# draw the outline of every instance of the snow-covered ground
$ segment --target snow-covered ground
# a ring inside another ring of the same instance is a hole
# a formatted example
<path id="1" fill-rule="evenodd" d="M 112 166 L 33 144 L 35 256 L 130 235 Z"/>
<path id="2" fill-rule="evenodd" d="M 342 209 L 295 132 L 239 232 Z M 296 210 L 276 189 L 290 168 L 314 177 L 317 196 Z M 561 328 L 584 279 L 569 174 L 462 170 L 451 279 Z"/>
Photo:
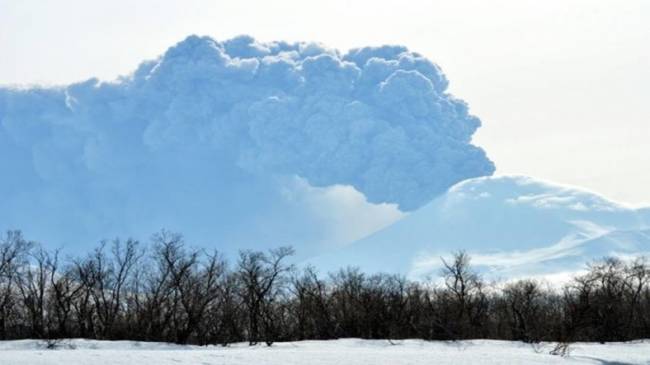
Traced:
<path id="1" fill-rule="evenodd" d="M 364 365 L 471 364 L 487 365 L 494 364 L 650 364 L 650 340 L 626 343 L 600 344 L 576 344 L 572 346 L 570 355 L 566 357 L 548 355 L 552 345 L 548 344 L 536 348 L 522 343 L 513 342 L 480 340 L 456 342 L 428 342 L 416 340 L 398 341 L 391 344 L 387 341 L 375 341 L 347 339 L 331 341 L 310 341 L 286 343 L 278 343 L 271 347 L 260 346 L 250 347 L 244 344 L 238 344 L 227 347 L 204 347 L 122 341 L 69 340 L 62 344 L 59 350 L 46 350 L 42 341 L 29 340 L 0 342 L 0 365 L 102 365 L 106 364 L 205 365 L 214 364 L 243 365 L 309 365 L 332 364 L 338 365 L 353 364 Z"/>

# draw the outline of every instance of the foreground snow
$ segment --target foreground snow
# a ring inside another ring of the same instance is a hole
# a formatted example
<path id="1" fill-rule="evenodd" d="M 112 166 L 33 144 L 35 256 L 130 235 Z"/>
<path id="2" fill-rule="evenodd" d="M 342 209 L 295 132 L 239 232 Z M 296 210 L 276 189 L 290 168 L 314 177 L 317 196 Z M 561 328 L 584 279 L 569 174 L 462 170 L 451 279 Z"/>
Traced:
<path id="1" fill-rule="evenodd" d="M 179 346 L 170 344 L 123 341 L 96 341 L 75 339 L 64 342 L 59 350 L 46 350 L 42 341 L 30 340 L 0 342 L 0 365 L 87 365 L 121 364 L 192 365 L 225 364 L 232 365 L 287 365 L 352 364 L 365 365 L 388 364 L 392 365 L 443 364 L 510 364 L 650 364 L 650 341 L 606 344 L 573 344 L 570 356 L 563 358 L 547 354 L 553 345 L 543 345 L 537 348 L 517 342 L 478 340 L 453 343 L 445 342 L 428 342 L 416 340 L 398 341 L 391 344 L 387 341 L 374 341 L 351 339 L 331 341 L 308 341 L 276 344 L 272 347 L 258 346 L 250 347 L 240 343 L 226 348 L 216 347 Z"/>

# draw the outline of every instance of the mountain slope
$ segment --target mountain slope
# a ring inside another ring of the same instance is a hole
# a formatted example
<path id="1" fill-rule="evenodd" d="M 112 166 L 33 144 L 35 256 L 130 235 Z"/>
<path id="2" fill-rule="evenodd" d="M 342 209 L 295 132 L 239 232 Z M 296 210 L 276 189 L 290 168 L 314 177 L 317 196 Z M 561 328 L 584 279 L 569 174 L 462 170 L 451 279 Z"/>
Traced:
<path id="1" fill-rule="evenodd" d="M 319 266 L 333 268 L 348 265 L 358 266 L 368 271 L 397 271 L 417 276 L 438 272 L 441 257 L 461 248 L 473 255 L 473 263 L 486 272 L 496 276 L 508 276 L 550 274 L 576 270 L 584 266 L 586 261 L 606 255 L 634 254 L 650 250 L 650 217 L 647 209 L 636 209 L 613 202 L 594 193 L 572 187 L 562 186 L 523 176 L 499 176 L 467 180 L 456 185 L 447 192 L 422 208 L 389 227 L 355 243 L 332 255 L 320 257 L 317 261 Z"/>

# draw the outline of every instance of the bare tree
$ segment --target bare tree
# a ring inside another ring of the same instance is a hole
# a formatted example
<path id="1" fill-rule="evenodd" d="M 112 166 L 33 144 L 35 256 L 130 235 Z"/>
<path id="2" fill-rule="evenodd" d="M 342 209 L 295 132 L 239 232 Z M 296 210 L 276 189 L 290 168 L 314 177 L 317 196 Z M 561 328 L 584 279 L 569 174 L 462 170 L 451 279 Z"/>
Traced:
<path id="1" fill-rule="evenodd" d="M 487 300 L 484 290 L 484 283 L 476 272 L 472 270 L 470 264 L 471 258 L 465 251 L 459 251 L 454 254 L 451 262 L 441 259 L 443 264 L 442 273 L 446 290 L 441 292 L 442 299 L 447 303 L 446 308 L 440 313 L 444 315 L 453 313 L 456 317 L 450 321 L 449 319 L 440 322 L 445 324 L 446 330 L 461 338 L 466 338 L 471 335 L 481 337 L 482 333 L 477 330 L 482 326 L 482 321 L 487 313 Z"/>
<path id="2" fill-rule="evenodd" d="M 174 303 L 178 305 L 178 310 L 174 317 L 177 343 L 186 343 L 188 339 L 193 333 L 204 337 L 207 328 L 201 325 L 210 304 L 214 305 L 217 298 L 222 293 L 222 282 L 226 268 L 226 263 L 216 252 L 204 255 L 205 261 L 201 259 L 198 251 L 188 251 L 184 249 L 183 241 L 179 239 L 163 240 L 158 243 L 157 252 L 159 260 L 164 266 L 164 271 L 169 273 L 170 284 L 173 289 Z"/>
<path id="3" fill-rule="evenodd" d="M 12 231 L 0 239 L 0 337 L 5 338 L 40 337 L 55 345 L 66 337 L 145 340 L 200 344 L 218 343 L 224 345 L 237 341 L 264 342 L 270 346 L 276 341 L 349 337 L 391 340 L 405 338 L 452 340 L 470 338 L 490 338 L 531 342 L 550 341 L 559 343 L 552 353 L 567 354 L 574 341 L 619 341 L 650 337 L 650 269 L 645 259 L 630 261 L 608 258 L 591 263 L 586 274 L 578 276 L 561 289 L 543 288 L 538 282 L 527 280 L 486 288 L 486 284 L 471 266 L 470 257 L 463 251 L 444 261 L 440 280 L 423 283 L 384 273 L 370 275 L 352 267 L 321 277 L 312 267 L 297 273 L 287 261 L 293 250 L 282 248 L 266 252 L 242 251 L 235 268 L 231 269 L 220 255 L 186 247 L 180 235 L 164 231 L 154 236 L 151 247 L 143 249 L 134 240 L 105 242 L 87 256 L 62 258 L 58 250 L 48 252 L 22 238 L 19 232 Z"/>
<path id="4" fill-rule="evenodd" d="M 295 318 L 295 329 L 298 339 L 325 339 L 332 338 L 334 329 L 331 318 L 331 313 L 330 304 L 328 300 L 328 290 L 327 283 L 318 277 L 316 270 L 312 267 L 306 267 L 300 275 L 294 275 L 292 281 L 291 290 L 295 300 L 295 307 L 293 311 Z"/>
<path id="5" fill-rule="evenodd" d="M 240 299 L 239 292 L 239 280 L 236 274 L 230 273 L 226 273 L 220 285 L 220 294 L 208 310 L 206 324 L 206 330 L 205 343 L 216 343 L 225 346 L 233 342 L 240 341 L 244 336 L 244 331 L 242 321 L 245 315 L 244 305 Z"/>
<path id="6" fill-rule="evenodd" d="M 115 327 L 122 308 L 127 284 L 135 266 L 141 258 L 142 254 L 138 247 L 138 242 L 130 239 L 124 242 L 117 239 L 110 243 L 110 254 L 106 254 L 107 241 L 102 242 L 98 248 L 83 261 L 77 262 L 76 267 L 79 280 L 87 291 L 87 298 L 91 300 L 97 324 L 92 326 L 97 330 L 100 338 L 111 339 L 119 332 Z"/>
<path id="7" fill-rule="evenodd" d="M 243 286 L 241 293 L 244 302 L 247 308 L 248 316 L 248 329 L 249 345 L 256 345 L 262 337 L 269 347 L 278 338 L 278 330 L 274 311 L 277 300 L 283 293 L 287 280 L 287 274 L 292 270 L 292 266 L 285 263 L 286 258 L 294 254 L 294 250 L 289 247 L 283 247 L 272 250 L 267 253 L 251 251 L 241 251 L 238 266 L 238 274 Z"/>
<path id="8" fill-rule="evenodd" d="M 513 340 L 535 343 L 541 341 L 542 336 L 540 332 L 540 320 L 544 320 L 544 314 L 542 310 L 543 304 L 542 299 L 544 295 L 542 292 L 538 283 L 531 280 L 523 280 L 507 285 L 503 291 L 503 298 L 506 304 L 506 310 L 509 316 L 509 325 Z"/>
<path id="9" fill-rule="evenodd" d="M 27 265 L 23 265 L 17 277 L 18 281 L 18 288 L 22 299 L 22 303 L 25 310 L 27 312 L 30 330 L 30 337 L 39 338 L 43 338 L 46 336 L 45 317 L 46 296 L 50 274 L 50 267 L 49 263 L 51 260 L 49 253 L 39 246 L 29 254 L 29 261 Z"/>
<path id="10" fill-rule="evenodd" d="M 62 338 L 69 337 L 71 333 L 70 324 L 70 319 L 75 303 L 76 297 L 84 288 L 84 286 L 75 274 L 75 270 L 71 267 L 60 269 L 59 251 L 56 251 L 48 257 L 47 263 L 49 275 L 49 298 L 49 312 L 51 313 L 49 321 L 52 323 L 52 327 L 48 332 L 48 337 L 53 338 Z"/>
<path id="11" fill-rule="evenodd" d="M 644 307 L 644 303 L 649 303 L 650 295 L 650 268 L 645 258 L 641 257 L 636 259 L 632 262 L 624 269 L 625 281 L 627 292 L 626 300 L 629 307 L 626 318 L 626 328 L 633 331 L 631 338 L 640 338 L 645 334 L 650 332 L 650 308 Z"/>
<path id="12" fill-rule="evenodd" d="M 0 340 L 7 339 L 8 335 L 7 330 L 8 323 L 13 313 L 15 304 L 14 285 L 16 284 L 19 268 L 25 265 L 26 259 L 26 255 L 31 245 L 32 244 L 24 239 L 20 231 L 8 231 L 2 241 L 0 241 Z"/>

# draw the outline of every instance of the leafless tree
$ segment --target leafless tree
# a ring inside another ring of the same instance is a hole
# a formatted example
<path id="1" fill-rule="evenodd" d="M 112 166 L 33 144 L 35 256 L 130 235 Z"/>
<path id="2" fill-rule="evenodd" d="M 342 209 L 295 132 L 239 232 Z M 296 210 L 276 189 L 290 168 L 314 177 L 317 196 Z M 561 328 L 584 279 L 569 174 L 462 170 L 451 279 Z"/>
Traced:
<path id="1" fill-rule="evenodd" d="M 22 266 L 17 277 L 18 281 L 18 288 L 22 301 L 22 305 L 27 313 L 30 330 L 30 336 L 36 338 L 44 338 L 46 334 L 45 312 L 48 286 L 50 275 L 50 264 L 51 258 L 48 252 L 39 246 L 29 253 L 29 259 L 28 264 Z"/>
<path id="2" fill-rule="evenodd" d="M 164 267 L 163 271 L 169 273 L 169 284 L 173 291 L 173 303 L 177 309 L 173 317 L 177 343 L 186 343 L 189 337 L 193 334 L 203 337 L 205 333 L 205 326 L 200 326 L 210 305 L 216 305 L 216 300 L 223 291 L 223 280 L 226 268 L 226 263 L 216 252 L 204 255 L 205 261 L 201 259 L 198 251 L 186 251 L 181 239 L 161 239 L 157 248 L 158 259 Z"/>
<path id="3" fill-rule="evenodd" d="M 454 253 L 452 261 L 441 259 L 443 266 L 441 274 L 444 280 L 445 290 L 440 292 L 439 295 L 444 303 L 446 303 L 446 307 L 442 312 L 455 315 L 455 319 L 440 321 L 445 324 L 446 330 L 461 338 L 481 336 L 480 328 L 487 313 L 487 298 L 484 292 L 484 284 L 479 275 L 471 268 L 470 264 L 471 258 L 464 250 Z"/>
<path id="4" fill-rule="evenodd" d="M 574 341 L 620 341 L 650 337 L 650 269 L 645 258 L 629 261 L 607 258 L 590 263 L 585 274 L 576 277 L 560 289 L 543 287 L 538 282 L 527 280 L 488 287 L 471 265 L 470 256 L 461 251 L 444 261 L 440 281 L 418 282 L 387 273 L 369 274 L 355 268 L 348 268 L 320 277 L 314 268 L 307 268 L 298 273 L 288 261 L 293 249 L 281 248 L 266 252 L 242 251 L 233 269 L 218 253 L 188 248 L 179 234 L 163 231 L 153 236 L 151 246 L 143 248 L 134 240 L 104 242 L 88 255 L 63 258 L 59 250 L 48 251 L 25 240 L 19 232 L 12 231 L 0 240 L 0 337 L 5 338 L 40 337 L 54 344 L 67 337 L 145 340 L 200 344 L 227 344 L 238 341 L 272 344 L 276 341 L 352 337 L 393 340 L 407 338 L 450 340 L 470 338 L 488 338 L 531 342 L 546 341 L 559 343 L 552 353 L 567 354 Z"/>
<path id="5" fill-rule="evenodd" d="M 545 295 L 542 291 L 538 282 L 531 280 L 522 280 L 510 284 L 505 287 L 503 291 L 503 299 L 505 303 L 505 309 L 508 314 L 510 331 L 512 334 L 512 339 L 532 343 L 540 342 L 544 336 L 540 332 L 541 327 L 540 325 L 545 318 L 543 299 Z"/>
<path id="6" fill-rule="evenodd" d="M 77 262 L 76 269 L 79 279 L 91 300 L 96 318 L 96 328 L 99 338 L 110 339 L 118 332 L 114 327 L 121 312 L 121 307 L 124 303 L 125 289 L 135 266 L 141 258 L 142 254 L 138 247 L 138 241 L 128 240 L 124 243 L 117 239 L 110 243 L 110 254 L 105 253 L 108 242 L 102 242 L 98 248 L 83 261 Z"/>
<path id="7" fill-rule="evenodd" d="M 294 253 L 293 249 L 289 247 L 283 247 L 271 250 L 267 253 L 254 251 L 241 251 L 238 265 L 238 273 L 242 286 L 241 295 L 247 308 L 248 316 L 248 336 L 250 345 L 255 345 L 262 339 L 270 346 L 278 337 L 277 319 L 275 315 L 276 303 L 285 290 L 289 274 L 293 267 L 285 263 L 286 259 Z"/>
<path id="8" fill-rule="evenodd" d="M 71 314 L 74 308 L 77 295 L 85 288 L 76 275 L 73 266 L 61 268 L 60 255 L 58 250 L 48 257 L 47 263 L 49 275 L 49 312 L 51 313 L 49 321 L 52 323 L 52 327 L 49 331 L 49 338 L 64 338 L 71 336 L 70 321 Z"/>
<path id="9" fill-rule="evenodd" d="M 319 278 L 317 272 L 313 267 L 309 266 L 304 269 L 301 274 L 293 276 L 291 290 L 295 300 L 295 305 L 293 311 L 295 318 L 295 325 L 298 339 L 325 339 L 332 338 L 334 330 L 331 319 L 331 311 L 330 304 L 328 300 L 328 288 L 327 284 L 323 279 Z"/>
<path id="10" fill-rule="evenodd" d="M 15 299 L 14 287 L 17 281 L 18 274 L 20 267 L 26 265 L 26 256 L 29 249 L 32 244 L 24 239 L 20 231 L 8 231 L 0 243 L 0 340 L 8 339 L 7 327 L 12 316 L 14 313 Z"/>

